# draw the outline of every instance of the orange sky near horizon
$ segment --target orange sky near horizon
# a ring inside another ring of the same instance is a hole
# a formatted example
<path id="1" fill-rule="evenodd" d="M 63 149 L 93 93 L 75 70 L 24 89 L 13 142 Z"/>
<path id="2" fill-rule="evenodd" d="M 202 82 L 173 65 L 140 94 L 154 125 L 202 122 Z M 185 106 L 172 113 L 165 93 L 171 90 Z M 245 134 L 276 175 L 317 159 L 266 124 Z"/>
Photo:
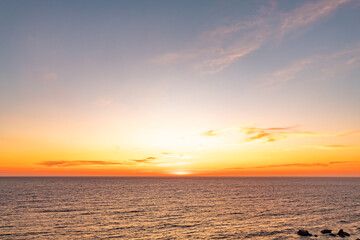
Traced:
<path id="1" fill-rule="evenodd" d="M 126 148 L 122 148 L 121 145 L 102 146 L 102 142 L 94 143 L 91 137 L 89 143 L 81 146 L 76 146 L 69 144 L 40 141 L 36 142 L 23 139 L 2 139 L 2 145 L 6 146 L 6 150 L 2 150 L 3 159 L 0 174 L 4 176 L 135 176 L 359 176 L 360 163 L 356 160 L 360 157 L 360 146 L 350 144 L 359 141 L 359 131 L 352 131 L 329 134 L 298 130 L 298 127 L 271 128 L 260 128 L 253 126 L 244 126 L 206 131 L 199 134 L 190 136 L 172 135 L 167 132 L 162 136 L 154 134 L 152 139 L 145 134 L 143 138 L 149 138 L 142 142 L 127 143 Z M 329 144 L 334 142 L 343 144 Z"/>

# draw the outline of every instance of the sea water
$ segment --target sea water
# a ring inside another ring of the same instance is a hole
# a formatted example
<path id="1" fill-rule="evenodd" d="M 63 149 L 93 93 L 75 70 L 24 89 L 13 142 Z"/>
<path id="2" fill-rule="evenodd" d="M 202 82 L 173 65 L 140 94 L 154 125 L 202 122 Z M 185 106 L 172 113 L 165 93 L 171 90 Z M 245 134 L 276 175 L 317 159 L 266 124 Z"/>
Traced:
<path id="1" fill-rule="evenodd" d="M 203 178 L 181 177 L 166 178 L 82 177 L 34 177 L 8 178 L 2 177 L 0 181 L 0 239 L 107 239 L 111 238 L 128 239 L 300 239 L 296 232 L 301 228 L 319 236 L 308 239 L 330 239 L 319 232 L 323 229 L 331 229 L 336 233 L 341 228 L 352 235 L 349 239 L 360 238 L 360 178 Z"/>

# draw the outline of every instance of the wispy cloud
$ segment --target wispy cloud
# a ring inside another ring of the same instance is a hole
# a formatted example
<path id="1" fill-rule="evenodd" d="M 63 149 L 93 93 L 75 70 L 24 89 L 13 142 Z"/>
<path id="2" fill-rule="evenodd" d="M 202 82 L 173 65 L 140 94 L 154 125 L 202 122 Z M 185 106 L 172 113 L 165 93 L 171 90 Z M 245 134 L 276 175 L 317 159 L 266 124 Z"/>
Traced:
<path id="1" fill-rule="evenodd" d="M 25 142 L 25 139 L 16 137 L 10 137 L 0 136 L 0 143 L 9 144 L 13 144 L 18 143 Z"/>
<path id="2" fill-rule="evenodd" d="M 351 131 L 347 131 L 337 134 L 337 136 L 341 137 L 351 135 L 358 135 L 360 134 L 360 130 L 349 130 Z"/>
<path id="3" fill-rule="evenodd" d="M 150 163 L 157 159 L 156 157 L 146 157 L 148 158 L 133 160 L 133 159 L 129 161 L 132 161 L 138 163 Z"/>
<path id="4" fill-rule="evenodd" d="M 273 142 L 287 137 L 291 134 L 306 134 L 309 132 L 300 132 L 295 130 L 295 127 L 285 127 L 267 128 L 247 127 L 241 129 L 242 132 L 244 132 L 246 136 L 245 141 L 250 142 L 250 141 L 261 140 L 264 142 Z"/>
<path id="5" fill-rule="evenodd" d="M 272 142 L 281 139 L 285 138 L 291 134 L 315 134 L 311 132 L 305 132 L 297 131 L 295 126 L 285 127 L 263 128 L 245 126 L 243 127 L 235 127 L 212 130 L 203 133 L 202 135 L 209 136 L 220 136 L 230 132 L 235 133 L 242 134 L 244 137 L 243 141 L 248 142 L 258 140 L 265 142 Z"/>
<path id="6" fill-rule="evenodd" d="M 161 167 L 165 167 L 178 166 L 191 164 L 188 162 L 172 162 L 170 163 L 161 163 L 157 164 L 157 166 Z"/>
<path id="7" fill-rule="evenodd" d="M 280 127 L 262 128 L 250 126 L 245 126 L 243 127 L 235 127 L 227 128 L 212 130 L 202 133 L 203 136 L 213 137 L 218 136 L 222 136 L 231 133 L 237 133 L 243 135 L 243 142 L 250 142 L 258 140 L 265 143 L 272 142 L 292 136 L 326 136 L 341 137 L 354 134 L 359 134 L 360 130 L 356 130 L 348 131 L 336 134 L 322 133 L 318 133 L 310 131 L 303 131 L 297 130 L 297 126 Z"/>
<path id="8" fill-rule="evenodd" d="M 112 102 L 113 102 L 111 98 L 107 97 L 103 98 L 99 98 L 94 101 L 93 100 L 93 104 L 99 106 L 103 106 L 112 104 Z"/>
<path id="9" fill-rule="evenodd" d="M 315 166 L 322 167 L 329 167 L 327 166 L 342 164 L 351 163 L 351 161 L 331 161 L 333 162 L 323 163 L 297 163 L 283 164 L 267 165 L 263 165 L 251 167 L 243 167 L 229 168 L 226 169 L 230 170 L 237 170 L 256 169 L 277 168 L 288 167 L 317 167 Z"/>
<path id="10" fill-rule="evenodd" d="M 231 127 L 229 128 L 224 128 L 212 130 L 207 131 L 203 133 L 202 134 L 202 135 L 207 136 L 217 136 L 221 134 L 221 133 L 225 133 L 230 131 L 237 130 L 235 131 L 239 130 L 239 127 Z"/>
<path id="11" fill-rule="evenodd" d="M 68 95 L 64 88 L 62 87 L 60 83 L 58 74 L 55 72 L 50 71 L 43 73 L 40 77 L 39 75 L 39 79 L 43 85 L 47 87 L 49 92 L 60 97 L 63 97 Z"/>
<path id="12" fill-rule="evenodd" d="M 221 26 L 213 30 L 202 33 L 194 44 L 194 47 L 177 52 L 171 52 L 155 57 L 151 61 L 155 63 L 166 64 L 179 62 L 190 61 L 193 68 L 198 71 L 204 74 L 213 74 L 221 71 L 237 60 L 260 48 L 263 44 L 271 40 L 282 38 L 289 33 L 309 25 L 329 15 L 333 12 L 340 6 L 352 0 L 322 0 L 320 1 L 313 1 L 304 3 L 303 5 L 288 12 L 283 13 L 276 10 L 276 2 L 271 1 L 269 6 L 261 8 L 256 15 L 249 19 L 236 21 L 226 26 Z"/>
<path id="13" fill-rule="evenodd" d="M 135 159 L 137 160 L 131 159 L 130 161 L 137 164 L 150 164 L 155 165 L 159 167 L 166 167 L 177 166 L 189 164 L 191 163 L 187 162 L 179 162 L 173 161 L 167 162 L 163 160 L 156 157 L 146 157 L 148 158 L 140 159 Z M 165 153 L 167 152 L 161 153 L 162 157 L 169 158 L 188 159 L 193 157 L 192 156 L 179 154 L 173 153 L 167 153 Z"/>
<path id="14" fill-rule="evenodd" d="M 195 152 L 199 152 L 204 150 L 205 148 L 206 150 L 206 146 L 204 144 L 200 144 L 196 146 L 194 150 Z"/>
<path id="15" fill-rule="evenodd" d="M 58 78 L 57 74 L 54 72 L 47 72 L 46 74 L 45 72 L 42 76 L 42 80 L 45 82 L 47 82 L 55 80 Z"/>
<path id="16" fill-rule="evenodd" d="M 322 55 L 317 55 L 302 59 L 294 62 L 288 66 L 266 76 L 264 81 L 259 86 L 266 86 L 281 83 L 287 82 L 294 79 L 298 78 L 301 73 L 308 71 L 312 71 L 312 75 L 318 76 L 320 78 L 327 78 L 338 74 L 352 68 L 357 67 L 360 63 L 360 42 L 352 46 L 334 53 Z"/>
<path id="17" fill-rule="evenodd" d="M 327 150 L 336 150 L 349 149 L 357 147 L 358 146 L 346 145 L 315 145 L 311 146 L 308 146 L 306 147 L 313 148 Z"/>
<path id="18" fill-rule="evenodd" d="M 277 71 L 269 75 L 264 82 L 260 84 L 260 86 L 273 85 L 271 84 L 279 83 L 283 83 L 293 79 L 296 78 L 297 74 L 304 70 L 305 68 L 314 62 L 314 58 L 307 58 L 296 62 L 285 68 Z"/>
<path id="19" fill-rule="evenodd" d="M 333 12 L 341 5 L 351 1 L 352 0 L 325 0 L 319 1 L 307 2 L 292 11 L 287 13 L 283 13 L 281 17 L 281 23 L 278 32 L 283 35 L 291 31 L 293 31 L 317 21 Z"/>
<path id="20" fill-rule="evenodd" d="M 193 156 L 187 155 L 182 154 L 172 153 L 163 152 L 161 155 L 166 158 L 174 158 L 185 159 L 189 159 L 193 158 Z"/>
<path id="21" fill-rule="evenodd" d="M 43 165 L 49 167 L 63 167 L 80 166 L 99 165 L 125 165 L 124 163 L 120 162 L 107 161 L 89 160 L 70 160 L 68 161 L 64 160 L 60 160 L 58 161 L 46 161 L 38 163 L 38 164 Z"/>
<path id="22" fill-rule="evenodd" d="M 45 161 L 37 164 L 45 166 L 50 167 L 66 167 L 81 166 L 102 165 L 132 165 L 146 163 L 146 164 L 150 163 L 154 163 L 154 161 L 158 158 L 154 157 L 146 157 L 148 158 L 140 159 L 132 159 L 125 161 L 117 162 L 119 161 L 112 161 L 92 160 L 67 160 L 49 161 Z"/>

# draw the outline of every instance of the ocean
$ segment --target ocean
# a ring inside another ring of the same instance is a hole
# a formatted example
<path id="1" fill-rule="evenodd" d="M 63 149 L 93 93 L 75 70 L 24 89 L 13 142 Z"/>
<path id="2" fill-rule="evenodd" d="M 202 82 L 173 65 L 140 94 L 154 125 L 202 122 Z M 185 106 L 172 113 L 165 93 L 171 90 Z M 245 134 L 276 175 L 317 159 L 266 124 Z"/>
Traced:
<path id="1" fill-rule="evenodd" d="M 348 239 L 360 239 L 360 178 L 209 178 L 177 177 L 170 178 L 128 177 L 1 177 L 0 181 L 0 239 L 108 239 L 112 238 L 127 239 L 333 239 L 326 235 L 321 235 L 320 230 L 327 228 L 337 233 L 340 228 L 352 235 Z M 296 234 L 299 229 L 305 229 L 319 237 L 301 237 Z"/>

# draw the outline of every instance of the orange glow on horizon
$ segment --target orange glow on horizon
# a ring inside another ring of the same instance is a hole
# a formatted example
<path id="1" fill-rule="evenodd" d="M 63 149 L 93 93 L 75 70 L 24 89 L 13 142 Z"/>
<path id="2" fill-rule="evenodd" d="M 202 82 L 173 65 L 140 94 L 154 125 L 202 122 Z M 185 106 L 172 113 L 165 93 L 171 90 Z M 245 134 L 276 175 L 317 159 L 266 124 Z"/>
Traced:
<path id="1" fill-rule="evenodd" d="M 17 175 L 72 176 L 191 176 L 359 176 L 360 164 L 358 160 L 360 155 L 360 147 L 354 143 L 359 139 L 358 131 L 353 131 L 346 134 L 318 134 L 314 132 L 303 134 L 299 130 L 291 128 L 253 128 L 249 129 L 228 128 L 222 131 L 212 131 L 212 134 L 183 136 L 178 133 L 156 136 L 161 142 L 153 142 L 149 138 L 149 144 L 142 143 L 143 148 L 138 150 L 136 146 L 123 148 L 116 145 L 109 148 L 94 145 L 93 147 L 78 147 L 42 141 L 10 141 L 2 143 L 9 147 L 1 152 L 2 156 L 1 165 L 0 175 L 5 176 Z M 343 144 L 329 144 L 332 139 L 343 142 Z M 326 144 L 319 144 L 319 140 Z M 128 149 L 136 149 L 135 152 Z M 22 149 L 21 153 L 17 149 Z"/>

